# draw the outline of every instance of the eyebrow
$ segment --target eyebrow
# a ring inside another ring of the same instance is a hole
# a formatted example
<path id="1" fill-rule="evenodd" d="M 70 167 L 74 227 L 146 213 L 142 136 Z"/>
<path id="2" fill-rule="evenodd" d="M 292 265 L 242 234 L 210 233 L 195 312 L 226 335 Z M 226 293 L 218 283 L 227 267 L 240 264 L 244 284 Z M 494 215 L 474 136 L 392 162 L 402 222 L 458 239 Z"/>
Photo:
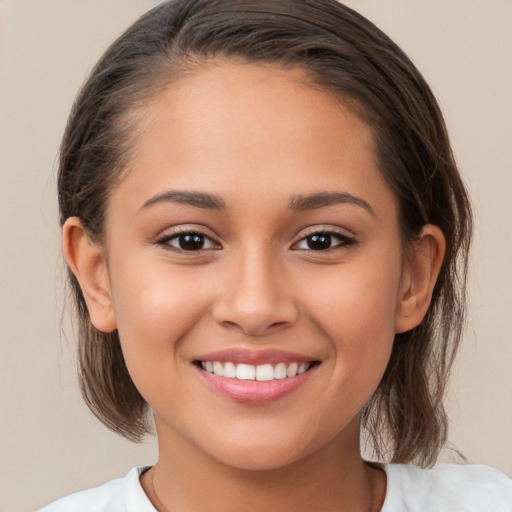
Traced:
<path id="1" fill-rule="evenodd" d="M 366 210 L 373 216 L 375 216 L 375 211 L 368 202 L 361 198 L 346 192 L 319 192 L 313 194 L 296 196 L 291 199 L 289 205 L 289 209 L 296 211 L 302 211 L 320 208 L 337 204 L 353 204 Z"/>
<path id="2" fill-rule="evenodd" d="M 145 209 L 156 204 L 161 203 L 172 202 L 205 209 L 222 210 L 226 209 L 226 206 L 223 200 L 216 196 L 211 194 L 201 192 L 189 191 L 166 191 L 166 192 L 153 196 L 142 205 L 141 210 Z"/>
<path id="3" fill-rule="evenodd" d="M 320 208 L 337 204 L 353 204 L 363 208 L 369 212 L 372 216 L 375 216 L 375 212 L 369 203 L 363 199 L 346 192 L 319 192 L 311 194 L 295 196 L 291 198 L 288 206 L 292 211 L 305 211 Z M 191 206 L 204 209 L 221 210 L 226 210 L 226 203 L 219 197 L 208 193 L 192 191 L 175 191 L 171 190 L 156 195 L 147 200 L 142 206 L 141 211 L 156 204 L 170 202 Z"/>

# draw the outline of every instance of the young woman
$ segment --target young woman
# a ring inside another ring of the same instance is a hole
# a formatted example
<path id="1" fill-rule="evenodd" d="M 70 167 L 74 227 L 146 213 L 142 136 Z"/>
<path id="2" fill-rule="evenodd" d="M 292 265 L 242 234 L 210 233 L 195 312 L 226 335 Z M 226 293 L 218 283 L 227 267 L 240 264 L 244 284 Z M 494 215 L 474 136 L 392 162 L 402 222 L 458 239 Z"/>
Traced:
<path id="1" fill-rule="evenodd" d="M 88 406 L 107 427 L 134 441 L 149 433 L 148 414 L 154 417 L 159 447 L 159 461 L 152 467 L 134 468 L 125 478 L 61 499 L 43 511 L 252 511 L 256 510 L 377 512 L 479 510 L 503 512 L 512 510 L 512 483 L 505 475 L 485 466 L 433 465 L 446 439 L 446 418 L 442 403 L 447 376 L 460 339 L 464 312 L 464 287 L 472 212 L 453 158 L 441 113 L 424 79 L 400 49 L 372 23 L 334 0 L 175 0 L 161 4 L 137 21 L 105 54 L 80 93 L 69 120 L 60 158 L 59 195 L 64 251 L 77 304 L 82 391 Z M 360 437 L 372 446 L 375 463 L 361 458 Z"/>

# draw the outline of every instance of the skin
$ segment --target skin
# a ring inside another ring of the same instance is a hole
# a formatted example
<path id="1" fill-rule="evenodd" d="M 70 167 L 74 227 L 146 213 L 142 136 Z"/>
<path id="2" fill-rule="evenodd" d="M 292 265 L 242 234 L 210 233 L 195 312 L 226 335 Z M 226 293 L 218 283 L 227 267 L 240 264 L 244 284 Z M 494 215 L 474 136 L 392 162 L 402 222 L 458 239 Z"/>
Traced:
<path id="1" fill-rule="evenodd" d="M 127 366 L 137 388 L 153 409 L 159 442 L 159 461 L 141 481 L 153 504 L 162 510 L 213 511 L 278 510 L 377 511 L 383 506 L 386 474 L 362 462 L 359 446 L 359 412 L 378 386 L 389 359 L 394 334 L 416 327 L 426 312 L 444 252 L 444 239 L 438 227 L 425 226 L 419 240 L 405 251 L 399 234 L 397 201 L 377 167 L 371 129 L 355 113 L 327 93 L 307 85 L 303 72 L 222 61 L 181 79 L 147 105 L 129 171 L 112 194 L 107 205 L 105 244 L 101 246 L 89 242 L 77 218 L 68 219 L 64 227 L 64 252 L 84 291 L 93 324 L 104 332 L 118 329 Z M 198 355 L 228 348 L 282 349 L 320 362 L 303 387 L 275 402 L 258 405 L 236 402 L 207 387 L 192 362 Z M 167 191 L 192 191 L 215 195 L 224 205 L 223 209 L 201 207 L 161 198 Z M 321 192 L 349 194 L 352 199 L 303 210 L 290 209 L 291 199 Z M 203 250 L 180 251 L 177 230 L 205 235 Z M 333 233 L 329 250 L 312 249 L 307 238 L 312 232 Z"/>

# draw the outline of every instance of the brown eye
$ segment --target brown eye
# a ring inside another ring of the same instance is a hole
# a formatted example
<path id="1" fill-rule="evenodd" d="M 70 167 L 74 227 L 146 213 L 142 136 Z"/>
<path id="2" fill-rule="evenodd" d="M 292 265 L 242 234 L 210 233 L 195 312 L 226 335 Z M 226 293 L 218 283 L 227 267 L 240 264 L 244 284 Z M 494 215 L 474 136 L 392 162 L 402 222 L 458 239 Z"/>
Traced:
<path id="1" fill-rule="evenodd" d="M 205 244 L 205 237 L 201 235 L 197 234 L 184 234 L 176 237 L 176 242 L 180 249 L 185 250 L 190 250 L 194 251 L 203 249 Z"/>
<path id="2" fill-rule="evenodd" d="M 174 249 L 182 251 L 199 251 L 209 249 L 218 248 L 218 246 L 207 236 L 203 234 L 194 232 L 184 232 L 164 237 L 157 243 L 169 246 Z"/>
<path id="3" fill-rule="evenodd" d="M 355 242 L 350 238 L 341 234 L 332 232 L 316 232 L 300 240 L 296 246 L 299 250 L 322 251 L 326 251 L 333 248 L 347 246 Z"/>
<path id="4" fill-rule="evenodd" d="M 308 249 L 315 250 L 323 250 L 327 249 L 331 247 L 332 239 L 331 235 L 322 233 L 318 234 L 312 235 L 306 238 L 306 242 Z"/>

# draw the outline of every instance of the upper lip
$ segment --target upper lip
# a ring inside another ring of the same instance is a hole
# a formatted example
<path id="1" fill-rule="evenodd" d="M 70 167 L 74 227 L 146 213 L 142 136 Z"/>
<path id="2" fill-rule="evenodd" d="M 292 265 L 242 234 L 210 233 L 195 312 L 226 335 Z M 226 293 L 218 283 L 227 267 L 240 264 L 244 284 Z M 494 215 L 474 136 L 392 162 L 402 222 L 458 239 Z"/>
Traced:
<path id="1" fill-rule="evenodd" d="M 244 348 L 232 348 L 213 352 L 200 355 L 194 358 L 195 361 L 207 361 L 232 362 L 236 364 L 249 364 L 253 365 L 286 363 L 299 362 L 312 362 L 317 360 L 309 356 L 299 354 L 276 349 L 270 349 L 252 350 Z"/>

